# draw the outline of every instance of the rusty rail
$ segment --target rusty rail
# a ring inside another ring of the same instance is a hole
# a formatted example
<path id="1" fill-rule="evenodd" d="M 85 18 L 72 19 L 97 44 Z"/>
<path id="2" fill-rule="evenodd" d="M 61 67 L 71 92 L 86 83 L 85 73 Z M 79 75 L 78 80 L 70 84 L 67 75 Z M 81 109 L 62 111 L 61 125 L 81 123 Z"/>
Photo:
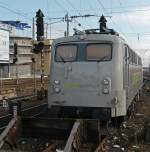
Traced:
<path id="1" fill-rule="evenodd" d="M 56 144 L 51 144 L 48 148 L 43 151 L 44 152 L 53 152 L 55 148 Z"/>
<path id="2" fill-rule="evenodd" d="M 106 150 L 107 138 L 106 136 L 105 139 L 104 137 L 95 151 L 96 152 L 102 152 Z"/>
<path id="3" fill-rule="evenodd" d="M 7 143 L 11 148 L 12 150 L 16 145 L 17 141 L 19 138 L 21 131 L 21 119 L 19 117 L 15 117 L 17 118 L 14 118 L 10 121 L 8 125 L 5 129 L 0 136 L 0 149 L 2 148 L 5 143 Z"/>
<path id="4" fill-rule="evenodd" d="M 81 144 L 85 137 L 85 126 L 84 128 L 85 124 L 84 126 L 85 122 L 82 120 L 77 120 L 74 124 L 69 137 L 67 141 L 67 143 L 64 149 L 64 152 L 72 152 L 74 150 L 77 152 L 79 152 Z"/>

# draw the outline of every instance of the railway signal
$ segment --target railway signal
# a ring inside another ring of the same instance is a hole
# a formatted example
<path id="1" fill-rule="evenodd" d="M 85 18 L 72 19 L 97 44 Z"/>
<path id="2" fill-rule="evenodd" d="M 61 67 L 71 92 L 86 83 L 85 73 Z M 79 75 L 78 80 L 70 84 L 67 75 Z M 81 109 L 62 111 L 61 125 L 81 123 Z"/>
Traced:
<path id="1" fill-rule="evenodd" d="M 13 59 L 13 63 L 15 64 L 18 60 L 16 57 Z"/>
<path id="2" fill-rule="evenodd" d="M 39 9 L 36 13 L 36 18 L 37 32 L 37 41 L 42 41 L 44 38 L 44 22 L 43 18 L 44 16 L 43 12 Z"/>
<path id="3" fill-rule="evenodd" d="M 34 44 L 33 48 L 33 52 L 37 54 L 41 52 L 43 50 L 44 46 L 43 39 L 44 41 L 44 22 L 43 18 L 44 16 L 43 12 L 39 9 L 36 13 L 36 19 L 37 33 L 37 42 L 39 43 Z"/>
<path id="4" fill-rule="evenodd" d="M 36 44 L 34 44 L 33 50 L 35 54 L 36 54 L 40 53 L 43 49 L 44 47 L 44 43 L 43 42 L 39 42 Z"/>
<path id="5" fill-rule="evenodd" d="M 31 58 L 33 67 L 33 72 L 34 86 L 34 93 L 36 93 L 36 61 L 34 57 Z"/>
<path id="6" fill-rule="evenodd" d="M 44 59 L 44 19 L 43 21 L 44 16 L 43 12 L 39 9 L 36 13 L 36 18 L 37 34 L 37 43 L 34 44 L 33 48 L 33 52 L 37 54 L 40 53 L 41 53 L 41 98 L 43 97 L 44 87 L 44 79 L 43 81 L 44 75 L 44 64 L 45 66 Z"/>

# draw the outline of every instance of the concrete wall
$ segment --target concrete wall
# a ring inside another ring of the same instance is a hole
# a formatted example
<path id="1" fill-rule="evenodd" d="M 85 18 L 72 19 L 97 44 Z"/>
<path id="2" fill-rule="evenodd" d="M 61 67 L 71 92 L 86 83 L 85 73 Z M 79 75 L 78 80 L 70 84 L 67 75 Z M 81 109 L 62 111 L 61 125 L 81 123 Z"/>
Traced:
<path id="1" fill-rule="evenodd" d="M 30 77 L 31 75 L 31 65 L 18 65 L 18 76 L 21 77 Z M 16 65 L 11 65 L 10 70 L 10 77 L 15 78 L 16 76 L 16 69 L 17 71 Z"/>

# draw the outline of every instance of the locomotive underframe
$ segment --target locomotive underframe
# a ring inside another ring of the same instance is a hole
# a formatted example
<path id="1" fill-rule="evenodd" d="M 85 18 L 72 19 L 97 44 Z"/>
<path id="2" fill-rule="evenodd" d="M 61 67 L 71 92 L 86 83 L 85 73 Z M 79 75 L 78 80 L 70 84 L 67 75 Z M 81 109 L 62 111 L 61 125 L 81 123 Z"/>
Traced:
<path id="1" fill-rule="evenodd" d="M 50 108 L 53 113 L 54 113 L 55 117 L 68 118 L 75 118 L 92 119 L 98 119 L 102 121 L 109 121 L 111 118 L 111 108 L 94 107 L 82 107 L 60 106 L 53 106 Z"/>

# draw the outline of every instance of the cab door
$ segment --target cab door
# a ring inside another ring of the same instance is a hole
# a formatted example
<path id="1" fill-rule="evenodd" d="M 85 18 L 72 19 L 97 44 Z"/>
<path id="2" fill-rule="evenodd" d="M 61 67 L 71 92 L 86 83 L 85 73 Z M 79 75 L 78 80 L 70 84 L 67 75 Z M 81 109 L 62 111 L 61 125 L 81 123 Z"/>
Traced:
<path id="1" fill-rule="evenodd" d="M 130 86 L 129 81 L 129 50 L 128 46 L 125 45 L 124 48 L 124 59 L 123 57 L 124 65 L 124 81 L 123 85 L 124 83 L 124 88 L 126 91 L 126 96 L 128 100 L 129 91 L 129 87 L 130 89 L 129 84 Z"/>

